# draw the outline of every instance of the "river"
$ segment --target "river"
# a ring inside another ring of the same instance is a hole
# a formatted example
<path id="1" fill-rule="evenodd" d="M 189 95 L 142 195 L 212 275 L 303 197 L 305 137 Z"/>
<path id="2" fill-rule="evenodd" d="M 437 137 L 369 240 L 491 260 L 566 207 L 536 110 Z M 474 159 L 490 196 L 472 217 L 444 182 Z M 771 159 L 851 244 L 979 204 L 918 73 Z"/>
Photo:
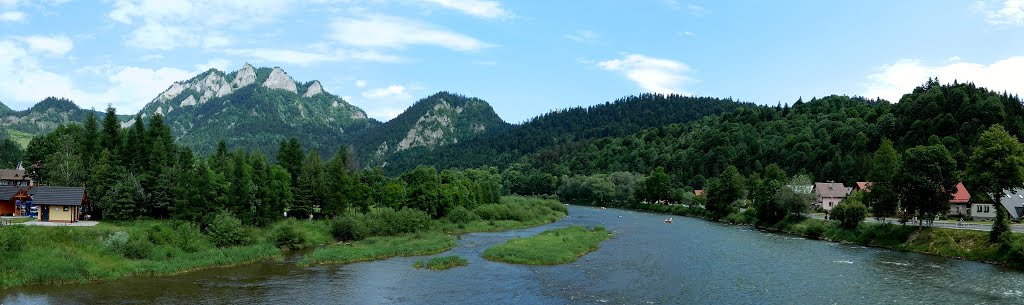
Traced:
<path id="1" fill-rule="evenodd" d="M 457 247 L 438 256 L 457 255 L 469 260 L 469 266 L 442 271 L 415 270 L 412 263 L 425 257 L 395 258 L 372 262 L 302 268 L 295 266 L 294 257 L 281 262 L 266 262 L 205 270 L 166 277 L 141 277 L 81 284 L 19 287 L 0 291 L 2 304 L 151 304 L 155 303 L 212 304 L 628 304 L 1024 304 L 1024 273 L 998 266 L 918 254 L 812 240 L 681 217 L 669 225 L 661 221 L 668 216 L 621 210 L 571 206 L 569 217 L 552 224 L 529 229 L 494 233 L 475 233 L 462 236 Z M 569 265 L 533 267 L 490 262 L 479 257 L 487 247 L 518 237 L 534 235 L 544 230 L 571 225 L 604 226 L 616 234 L 596 251 Z"/>

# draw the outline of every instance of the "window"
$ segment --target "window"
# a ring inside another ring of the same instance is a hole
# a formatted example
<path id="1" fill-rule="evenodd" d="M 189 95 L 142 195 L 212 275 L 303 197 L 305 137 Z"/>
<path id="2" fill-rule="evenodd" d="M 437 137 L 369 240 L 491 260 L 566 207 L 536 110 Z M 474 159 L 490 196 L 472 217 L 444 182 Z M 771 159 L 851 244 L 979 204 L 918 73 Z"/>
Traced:
<path id="1" fill-rule="evenodd" d="M 64 206 L 63 208 L 63 212 L 64 210 L 65 212 L 69 210 L 69 207 L 68 206 Z"/>
<path id="2" fill-rule="evenodd" d="M 980 212 L 978 213 L 982 212 L 982 207 L 983 206 L 979 205 L 977 207 L 977 212 Z"/>
<path id="3" fill-rule="evenodd" d="M 984 208 L 984 212 L 988 213 L 989 211 L 990 213 L 990 209 L 989 206 L 986 205 Z"/>

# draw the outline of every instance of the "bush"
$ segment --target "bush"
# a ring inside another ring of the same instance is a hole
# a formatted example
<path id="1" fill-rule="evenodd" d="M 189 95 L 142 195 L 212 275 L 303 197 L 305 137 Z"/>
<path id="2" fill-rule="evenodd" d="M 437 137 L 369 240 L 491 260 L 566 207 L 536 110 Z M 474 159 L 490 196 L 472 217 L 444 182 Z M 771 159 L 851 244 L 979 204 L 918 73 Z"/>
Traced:
<path id="1" fill-rule="evenodd" d="M 248 229 L 243 226 L 240 220 L 227 211 L 224 211 L 216 215 L 214 219 L 207 228 L 207 234 L 214 245 L 221 247 L 248 245 L 251 241 L 251 235 Z"/>
<path id="2" fill-rule="evenodd" d="M 24 247 L 26 240 L 25 233 L 26 235 L 26 227 L 19 225 L 14 226 L 6 226 L 0 227 L 0 253 L 11 253 L 21 251 Z"/>
<path id="3" fill-rule="evenodd" d="M 118 231 L 107 236 L 103 243 L 103 247 L 109 252 L 116 254 L 120 254 L 124 252 L 123 248 L 124 249 L 130 238 L 129 233 L 122 231 Z"/>
<path id="4" fill-rule="evenodd" d="M 457 224 L 463 224 L 481 219 L 480 217 L 471 211 L 462 206 L 458 206 L 448 213 L 446 217 L 450 222 Z"/>
<path id="5" fill-rule="evenodd" d="M 309 238 L 298 228 L 298 225 L 294 219 L 288 219 L 275 227 L 271 235 L 275 246 L 279 248 L 296 250 L 304 248 L 310 244 Z"/>
<path id="6" fill-rule="evenodd" d="M 396 211 L 390 208 L 375 208 L 365 215 L 366 219 L 366 227 L 370 235 L 388 236 L 419 231 L 426 229 L 431 220 L 430 216 L 425 212 L 418 210 L 406 208 Z"/>
<path id="7" fill-rule="evenodd" d="M 336 240 L 343 241 L 354 241 L 363 239 L 366 236 L 367 230 L 366 226 L 351 216 L 343 215 L 335 217 L 331 221 L 331 234 Z"/>
<path id="8" fill-rule="evenodd" d="M 197 224 L 190 222 L 180 222 L 175 226 L 176 238 L 175 246 L 183 251 L 190 253 L 196 252 L 208 249 L 212 247 L 210 242 L 202 232 Z"/>
<path id="9" fill-rule="evenodd" d="M 124 246 L 121 254 L 125 257 L 131 259 L 145 259 L 152 256 L 154 249 L 154 245 L 146 238 L 139 236 L 134 236 L 128 240 L 128 241 Z"/>
<path id="10" fill-rule="evenodd" d="M 867 207 L 860 203 L 844 201 L 833 208 L 831 214 L 833 219 L 839 221 L 841 227 L 848 229 L 856 229 L 859 224 L 865 219 L 867 212 Z"/>
<path id="11" fill-rule="evenodd" d="M 825 224 L 821 220 L 807 219 L 807 220 L 792 226 L 793 233 L 806 237 L 810 239 L 820 239 L 823 235 L 827 228 Z"/>
<path id="12" fill-rule="evenodd" d="M 173 245 L 177 243 L 177 233 L 174 229 L 167 225 L 163 223 L 160 223 L 151 225 L 147 229 L 147 234 L 149 237 L 150 242 L 156 245 Z"/>

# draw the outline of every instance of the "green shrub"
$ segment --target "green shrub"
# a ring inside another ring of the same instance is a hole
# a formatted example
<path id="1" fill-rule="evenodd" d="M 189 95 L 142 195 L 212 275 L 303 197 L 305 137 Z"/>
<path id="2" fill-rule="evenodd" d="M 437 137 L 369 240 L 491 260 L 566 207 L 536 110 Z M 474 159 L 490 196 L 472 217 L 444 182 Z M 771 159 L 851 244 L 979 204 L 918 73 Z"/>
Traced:
<path id="1" fill-rule="evenodd" d="M 795 234 L 801 235 L 810 239 L 820 239 L 823 235 L 827 228 L 825 224 L 820 220 L 808 219 L 791 227 Z"/>
<path id="2" fill-rule="evenodd" d="M 26 231 L 25 227 L 20 225 L 13 226 L 4 226 L 0 227 L 0 253 L 11 253 L 20 251 L 23 249 L 27 239 L 25 238 Z"/>
<path id="3" fill-rule="evenodd" d="M 196 252 L 208 249 L 212 247 L 211 243 L 202 232 L 197 224 L 190 222 L 180 222 L 175 226 L 176 238 L 175 246 L 180 249 L 188 253 Z"/>
<path id="4" fill-rule="evenodd" d="M 103 242 L 103 246 L 108 252 L 116 254 L 122 254 L 126 245 L 129 241 L 130 237 L 129 233 L 122 231 L 119 231 L 109 234 Z"/>
<path id="5" fill-rule="evenodd" d="M 448 213 L 446 217 L 450 222 L 457 224 L 464 224 L 472 221 L 476 221 L 481 219 L 480 217 L 471 211 L 461 206 L 457 206 Z"/>
<path id="6" fill-rule="evenodd" d="M 247 245 L 251 243 L 251 234 L 247 228 L 243 226 L 240 220 L 227 211 L 224 211 L 216 215 L 214 219 L 207 228 L 207 234 L 214 245 L 219 247 L 223 247 Z"/>
<path id="7" fill-rule="evenodd" d="M 294 219 L 289 219 L 274 227 L 271 236 L 275 246 L 279 248 L 296 250 L 304 248 L 310 244 L 310 240 L 302 231 Z"/>
<path id="8" fill-rule="evenodd" d="M 450 269 L 456 267 L 469 265 L 467 260 L 458 256 L 447 256 L 445 257 L 438 257 L 430 259 L 425 265 L 427 269 L 434 270 L 443 270 Z"/>
<path id="9" fill-rule="evenodd" d="M 396 211 L 390 208 L 375 208 L 365 215 L 366 226 L 370 235 L 387 236 L 419 231 L 427 228 L 431 220 L 430 216 L 425 212 L 418 210 L 406 208 Z"/>
<path id="10" fill-rule="evenodd" d="M 336 240 L 343 241 L 350 241 L 361 240 L 366 236 L 367 230 L 366 226 L 351 216 L 345 215 L 335 217 L 331 221 L 331 234 Z"/>
<path id="11" fill-rule="evenodd" d="M 168 225 L 163 223 L 159 223 L 151 225 L 147 229 L 147 234 L 151 242 L 156 245 L 173 245 L 177 243 L 177 239 L 178 233 L 172 228 Z"/>
<path id="12" fill-rule="evenodd" d="M 832 219 L 836 220 L 840 222 L 841 227 L 848 229 L 856 229 L 859 224 L 864 220 L 867 214 L 867 208 L 862 204 L 857 202 L 843 201 L 831 210 Z"/>
<path id="13" fill-rule="evenodd" d="M 131 259 L 144 259 L 149 258 L 152 256 L 154 249 L 154 245 L 147 238 L 140 236 L 132 236 L 124 246 L 121 254 L 125 257 Z"/>

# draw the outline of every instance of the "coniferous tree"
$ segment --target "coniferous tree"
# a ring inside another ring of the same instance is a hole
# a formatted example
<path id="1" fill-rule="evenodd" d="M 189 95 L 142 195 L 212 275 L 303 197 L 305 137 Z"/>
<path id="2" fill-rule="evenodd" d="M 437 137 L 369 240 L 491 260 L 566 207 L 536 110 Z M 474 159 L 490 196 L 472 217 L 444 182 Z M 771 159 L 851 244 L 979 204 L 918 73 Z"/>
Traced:
<path id="1" fill-rule="evenodd" d="M 298 217 L 308 217 L 316 213 L 319 209 L 323 207 L 326 199 L 326 192 L 324 172 L 324 167 L 317 151 L 313 148 L 307 157 L 298 180 L 297 189 L 295 193 L 295 203 L 292 210 L 296 212 Z"/>
<path id="2" fill-rule="evenodd" d="M 121 131 L 120 122 L 117 117 L 115 110 L 112 106 L 108 106 L 104 117 L 102 134 L 100 138 L 100 142 L 101 148 L 109 151 L 113 154 L 118 154 L 118 148 L 122 142 L 121 137 Z"/>
<path id="3" fill-rule="evenodd" d="M 82 149 L 83 159 L 86 164 L 92 164 L 96 159 L 101 150 L 99 149 L 100 145 L 100 133 L 98 124 L 98 120 L 94 111 L 88 111 L 84 123 L 84 132 L 82 142 Z"/>

